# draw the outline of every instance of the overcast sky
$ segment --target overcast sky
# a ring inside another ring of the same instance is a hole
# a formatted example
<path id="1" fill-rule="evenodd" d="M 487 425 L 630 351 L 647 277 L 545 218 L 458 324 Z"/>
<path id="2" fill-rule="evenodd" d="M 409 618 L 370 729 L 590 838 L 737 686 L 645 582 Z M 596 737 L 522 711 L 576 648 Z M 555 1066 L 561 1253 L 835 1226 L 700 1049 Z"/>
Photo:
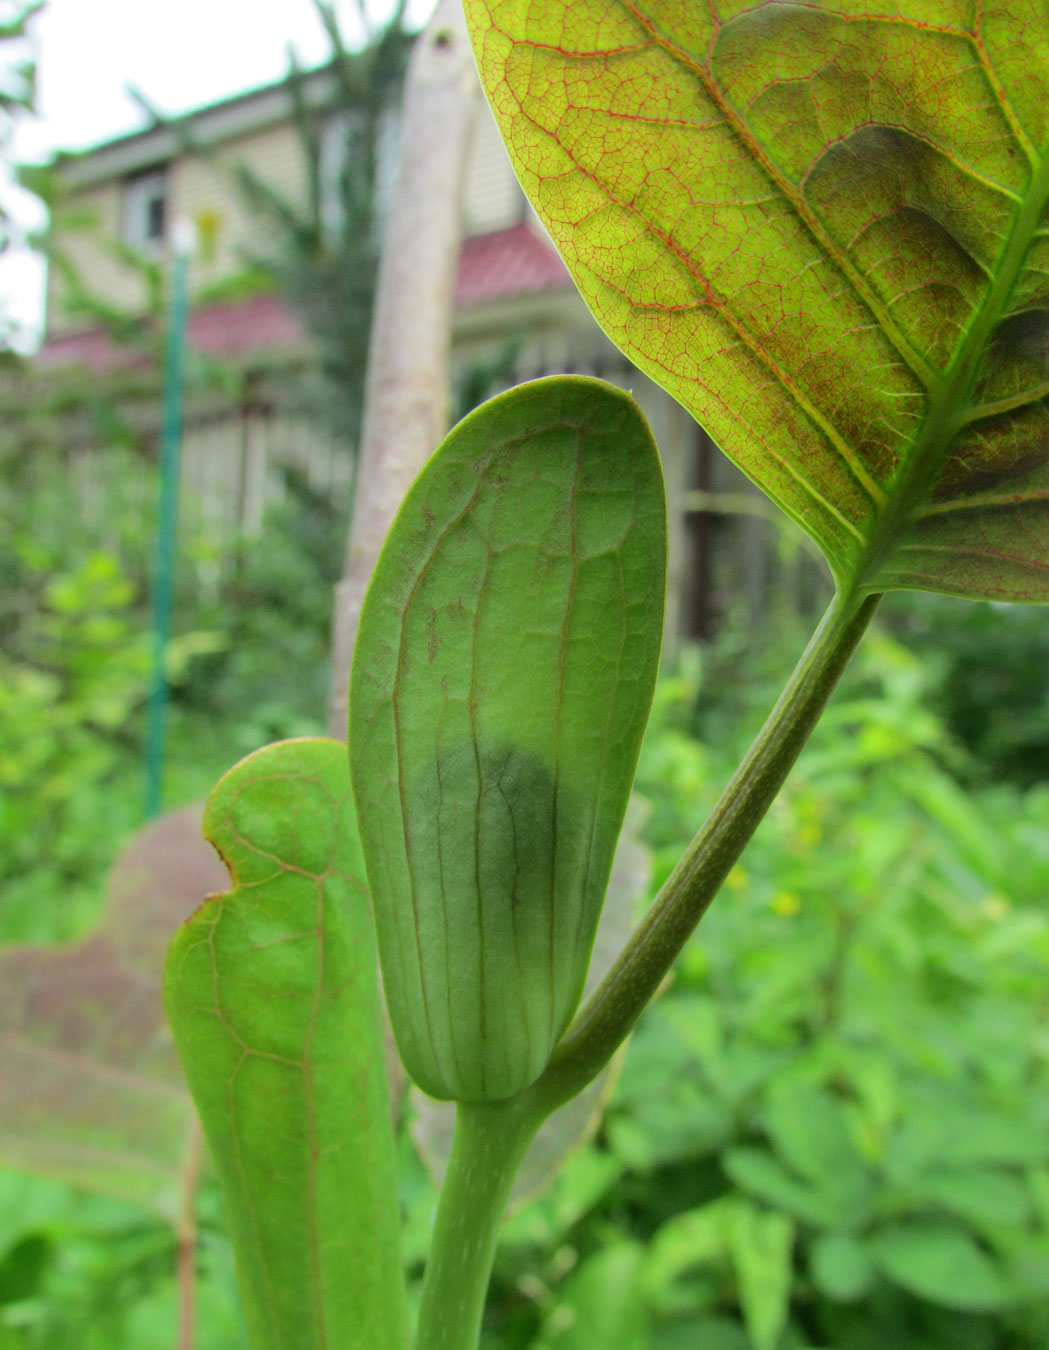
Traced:
<path id="1" fill-rule="evenodd" d="M 143 114 L 126 89 L 131 84 L 162 112 L 177 114 L 278 79 L 287 69 L 287 46 L 293 45 L 304 65 L 315 65 L 325 59 L 329 49 L 311 0 L 114 0 L 49 0 L 33 26 L 38 69 L 38 116 L 20 126 L 15 149 L 19 158 L 40 161 L 59 149 L 83 149 L 143 126 Z M 0 304 L 31 328 L 38 324 L 42 303 L 42 269 L 32 259 L 22 255 L 0 260 Z M 361 29 L 355 0 L 334 0 L 347 42 L 361 39 Z M 412 20 L 424 21 L 433 0 L 414 0 Z M 30 224 L 37 224 L 31 203 L 23 201 L 17 207 Z M 381 16 L 391 8 L 381 0 L 369 0 L 369 11 Z"/>

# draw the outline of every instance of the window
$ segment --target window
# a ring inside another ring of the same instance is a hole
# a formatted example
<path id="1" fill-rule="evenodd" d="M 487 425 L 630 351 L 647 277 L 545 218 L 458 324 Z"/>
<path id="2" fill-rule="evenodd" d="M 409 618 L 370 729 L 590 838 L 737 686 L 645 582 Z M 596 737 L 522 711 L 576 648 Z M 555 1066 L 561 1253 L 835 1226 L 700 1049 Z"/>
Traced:
<path id="1" fill-rule="evenodd" d="M 163 167 L 130 177 L 125 184 L 123 210 L 123 238 L 125 243 L 135 250 L 154 257 L 161 252 L 165 241 L 167 208 L 167 173 Z"/>

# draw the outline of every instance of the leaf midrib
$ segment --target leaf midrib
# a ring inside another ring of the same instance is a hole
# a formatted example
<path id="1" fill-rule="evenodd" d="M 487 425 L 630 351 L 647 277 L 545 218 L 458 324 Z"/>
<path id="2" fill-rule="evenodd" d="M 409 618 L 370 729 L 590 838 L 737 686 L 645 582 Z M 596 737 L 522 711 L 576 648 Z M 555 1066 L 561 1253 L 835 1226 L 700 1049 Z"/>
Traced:
<path id="1" fill-rule="evenodd" d="M 653 42 L 693 74 L 755 163 L 790 205 L 825 255 L 847 279 L 857 295 L 876 320 L 881 330 L 906 366 L 925 389 L 933 388 L 938 377 L 936 371 L 897 327 L 885 303 L 807 201 L 802 190 L 782 171 L 750 128 L 741 112 L 728 101 L 709 68 L 680 45 L 657 31 L 650 18 L 641 11 L 634 0 L 621 0 L 625 7 L 651 36 Z M 873 500 L 877 501 L 877 488 L 875 484 Z M 722 20 L 718 27 L 727 26 Z"/>
<path id="2" fill-rule="evenodd" d="M 898 330 L 881 300 L 805 201 L 803 194 L 780 170 L 751 131 L 742 115 L 725 99 L 708 67 L 659 31 L 633 0 L 620 0 L 655 42 L 692 71 L 754 160 L 785 197 L 830 261 L 838 266 L 878 322 L 880 329 L 927 391 L 929 402 L 921 430 L 900 457 L 900 466 L 880 502 L 875 500 L 872 528 L 865 544 L 857 551 L 850 588 L 857 593 L 878 588 L 870 583 L 902 532 L 922 510 L 963 426 L 984 414 L 972 402 L 973 388 L 992 333 L 1003 317 L 1022 265 L 1049 205 L 1049 153 L 1035 154 L 1027 137 L 1016 136 L 1033 170 L 1027 191 L 1014 209 L 1012 224 L 990 286 L 949 367 L 941 376 Z M 964 34 L 977 49 L 979 63 L 1015 133 L 1015 118 L 1003 95 L 977 33 Z M 1029 399 L 1022 393 L 1013 400 L 1021 406 Z"/>
<path id="3" fill-rule="evenodd" d="M 879 569 L 905 529 L 927 508 L 933 487 L 952 450 L 958 434 L 982 411 L 972 400 L 975 384 L 992 334 L 1006 314 L 1008 303 L 1032 242 L 1049 206 L 1049 152 L 1043 152 L 1023 199 L 1018 206 L 992 282 L 941 383 L 933 390 L 921 430 L 901 457 L 900 468 L 888 488 L 885 504 L 877 514 L 867 543 L 855 559 L 851 588 L 858 593 L 877 590 L 876 579 Z"/>
<path id="4" fill-rule="evenodd" d="M 1028 390 L 984 408 L 972 403 L 973 390 L 990 337 L 1003 316 L 1030 245 L 1037 236 L 1049 199 L 1049 153 L 1038 154 L 1017 122 L 978 32 L 957 32 L 973 45 L 981 70 L 1034 173 L 1014 210 L 1012 221 L 988 290 L 946 372 L 937 371 L 899 330 L 880 297 L 833 237 L 793 182 L 784 175 L 749 128 L 744 117 L 725 98 L 706 63 L 659 30 L 635 0 L 619 0 L 654 44 L 691 72 L 745 146 L 749 155 L 793 209 L 829 261 L 838 267 L 877 323 L 878 327 L 925 390 L 928 402 L 921 429 L 900 454 L 899 467 L 883 493 L 871 493 L 873 510 L 867 538 L 855 547 L 850 567 L 835 567 L 839 586 L 859 593 L 876 589 L 876 574 L 904 530 L 927 509 L 931 492 L 962 428 L 975 420 L 1036 401 L 1039 389 Z"/>

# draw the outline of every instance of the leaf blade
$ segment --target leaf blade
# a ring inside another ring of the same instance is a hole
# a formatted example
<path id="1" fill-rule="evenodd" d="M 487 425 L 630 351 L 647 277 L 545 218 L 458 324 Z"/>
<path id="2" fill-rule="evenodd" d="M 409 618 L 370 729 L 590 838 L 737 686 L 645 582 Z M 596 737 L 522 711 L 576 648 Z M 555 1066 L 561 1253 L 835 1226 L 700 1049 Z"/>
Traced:
<path id="1" fill-rule="evenodd" d="M 514 1213 L 547 1187 L 562 1170 L 567 1159 L 595 1133 L 615 1087 L 625 1047 L 583 1091 L 553 1113 L 542 1123 L 519 1167 L 507 1206 Z M 650 891 L 652 854 L 640 835 L 649 808 L 641 799 L 633 796 L 618 840 L 606 895 L 598 925 L 583 995 L 591 993 L 603 979 L 630 935 L 638 913 Z M 414 1114 L 410 1132 L 417 1151 L 435 1185 L 442 1185 L 452 1147 L 456 1108 L 453 1103 L 436 1101 L 415 1088 L 412 1093 Z"/>
<path id="2" fill-rule="evenodd" d="M 246 1315 L 254 1345 L 268 1349 L 318 1350 L 332 1344 L 403 1349 L 404 1331 L 392 1131 L 386 1090 L 374 947 L 342 743 L 317 739 L 279 743 L 249 756 L 219 781 L 205 815 L 205 831 L 231 870 L 232 890 L 209 898 L 172 942 L 165 974 L 166 1005 L 191 1091 L 198 1105 L 226 1198 Z"/>
<path id="3" fill-rule="evenodd" d="M 869 1248 L 875 1262 L 887 1277 L 904 1289 L 943 1306 L 975 1311 L 993 1311 L 1018 1300 L 1018 1294 L 1002 1273 L 997 1263 L 961 1227 L 933 1220 L 911 1219 L 888 1224 L 872 1238 Z"/>
<path id="4" fill-rule="evenodd" d="M 786 1215 L 761 1210 L 745 1202 L 740 1202 L 733 1211 L 729 1235 L 729 1247 L 736 1272 L 741 1306 L 750 1341 L 755 1350 L 774 1350 L 788 1321 L 792 1280 L 792 1254 L 795 1231 L 794 1223 Z"/>
<path id="5" fill-rule="evenodd" d="M 485 404 L 450 433 L 408 496 L 384 546 L 364 605 L 351 678 L 351 768 L 374 904 L 387 997 L 402 1056 L 416 1081 L 433 1096 L 471 1100 L 513 1095 L 541 1072 L 578 999 L 648 712 L 661 638 L 665 561 L 665 516 L 661 472 L 650 434 L 631 398 L 599 381 L 560 376 L 520 387 Z"/>
<path id="6" fill-rule="evenodd" d="M 1049 600 L 1049 478 L 1043 432 L 1049 408 L 1049 308 L 1047 208 L 1049 197 L 1049 40 L 1034 3 L 970 5 L 912 0 L 889 16 L 850 2 L 679 5 L 660 0 L 546 6 L 541 0 L 466 0 L 482 78 L 521 180 L 596 317 L 616 344 L 700 419 L 742 469 L 807 530 L 826 553 L 840 586 L 872 590 L 916 586 L 996 599 Z"/>

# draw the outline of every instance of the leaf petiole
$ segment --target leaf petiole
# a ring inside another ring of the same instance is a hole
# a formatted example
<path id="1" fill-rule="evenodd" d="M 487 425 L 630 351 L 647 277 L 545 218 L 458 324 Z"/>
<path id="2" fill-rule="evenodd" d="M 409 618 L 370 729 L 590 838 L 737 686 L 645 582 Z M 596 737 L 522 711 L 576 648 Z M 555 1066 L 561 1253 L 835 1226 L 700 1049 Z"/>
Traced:
<path id="1" fill-rule="evenodd" d="M 521 1160 L 545 1116 L 526 1103 L 527 1093 L 498 1103 L 458 1103 L 453 1146 L 439 1201 L 422 1293 L 416 1350 L 476 1350 L 490 1274 L 502 1218 Z"/>
<path id="2" fill-rule="evenodd" d="M 881 595 L 836 594 L 778 701 L 703 828 L 699 831 L 614 965 L 562 1038 L 546 1070 L 526 1094 L 546 1115 L 580 1091 L 602 1069 L 625 1038 L 667 974 L 774 799 L 810 735 L 854 649 L 872 617 Z"/>
<path id="3" fill-rule="evenodd" d="M 523 1155 L 542 1122 L 594 1079 L 629 1034 L 770 806 L 804 746 L 880 600 L 880 596 L 838 596 L 832 602 L 777 703 L 723 795 L 609 973 L 563 1037 L 547 1069 L 532 1086 L 505 1102 L 459 1104 L 453 1147 L 439 1203 L 423 1291 L 416 1350 L 475 1350 L 502 1215 Z"/>

